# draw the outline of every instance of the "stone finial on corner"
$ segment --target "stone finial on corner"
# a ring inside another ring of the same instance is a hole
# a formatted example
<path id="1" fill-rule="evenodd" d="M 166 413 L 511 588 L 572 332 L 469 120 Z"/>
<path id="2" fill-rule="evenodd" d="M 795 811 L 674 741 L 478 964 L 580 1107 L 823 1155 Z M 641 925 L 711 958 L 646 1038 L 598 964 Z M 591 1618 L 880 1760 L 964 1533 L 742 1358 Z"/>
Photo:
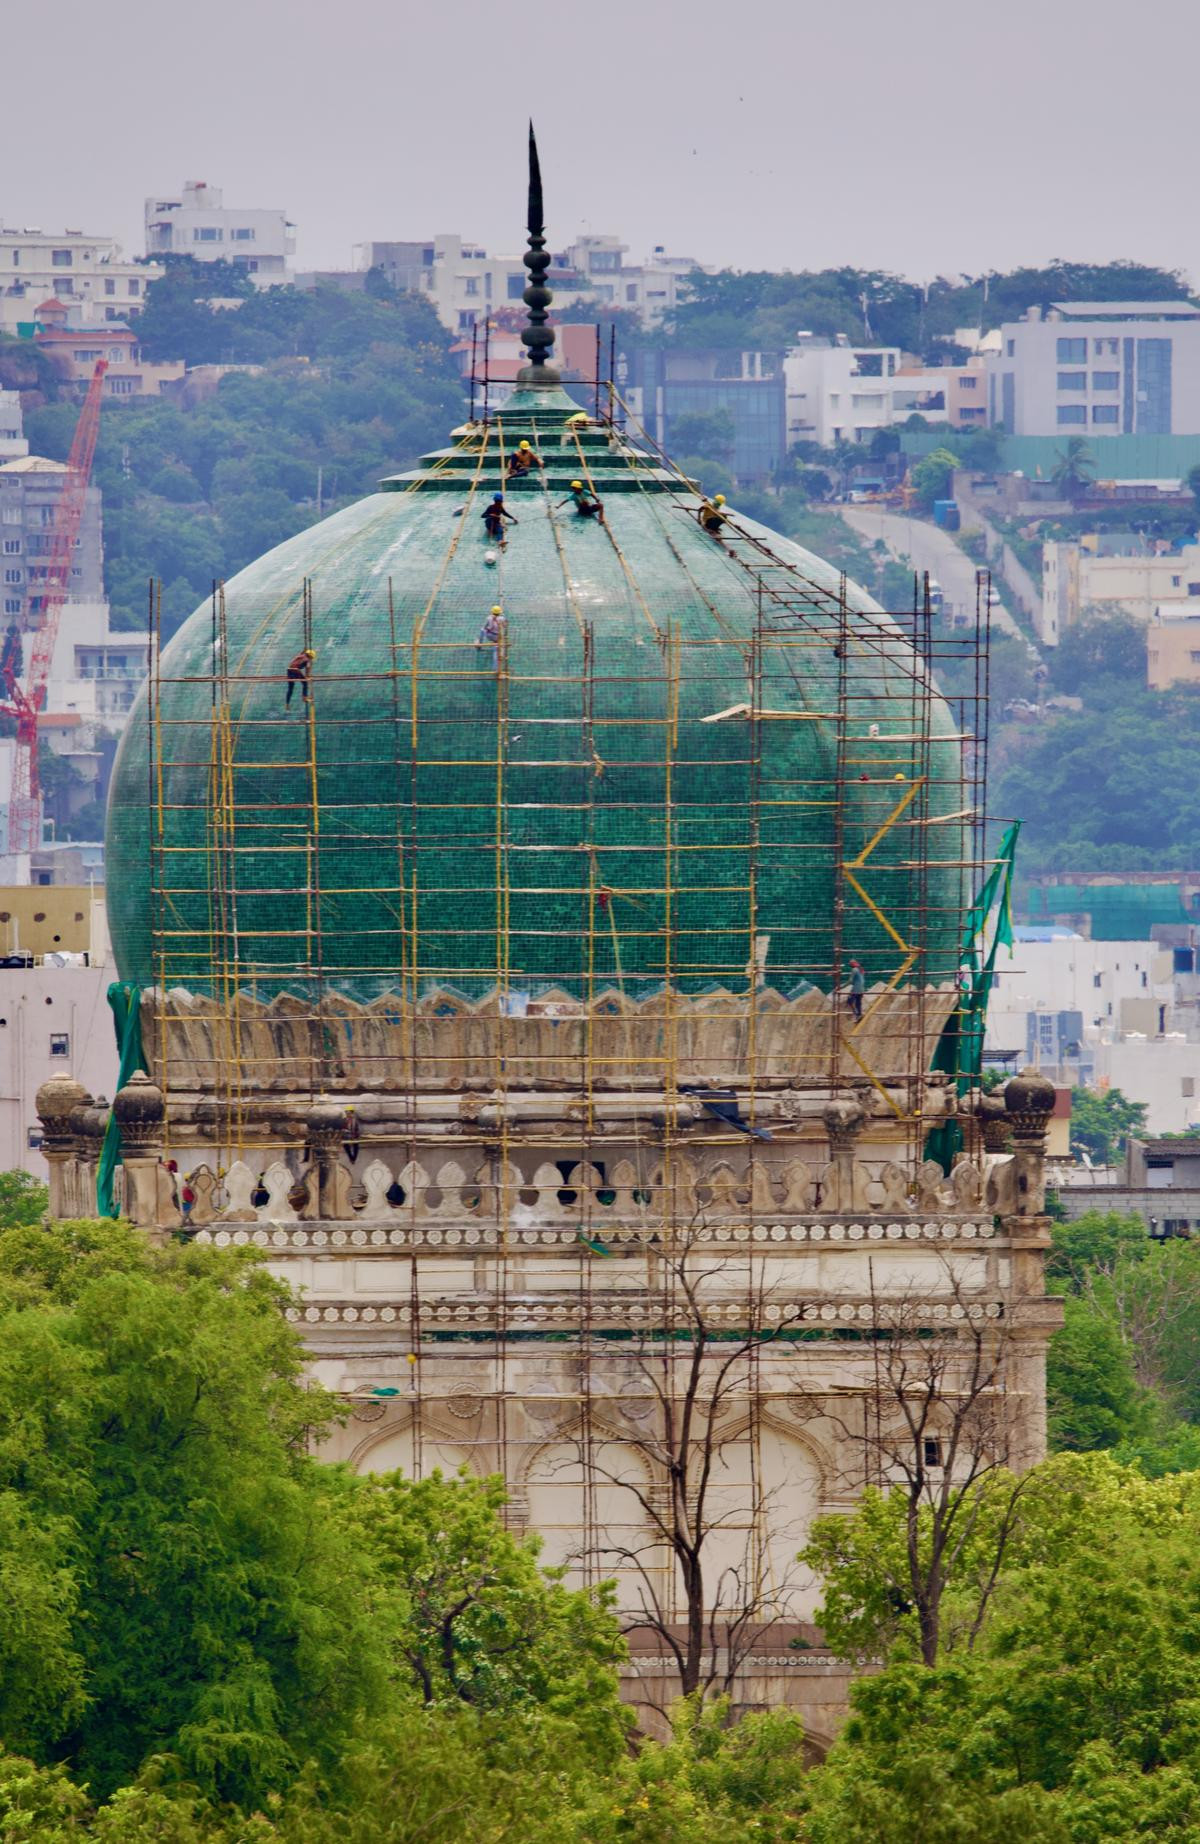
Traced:
<path id="1" fill-rule="evenodd" d="M 1038 1069 L 1030 1067 L 1023 1070 L 1008 1082 L 1004 1091 L 1005 1112 L 1010 1118 L 1015 1138 L 1043 1140 L 1055 1102 L 1055 1087 Z"/>
<path id="2" fill-rule="evenodd" d="M 124 1155 L 144 1156 L 161 1150 L 165 1119 L 165 1100 L 161 1090 L 148 1075 L 138 1070 L 116 1094 L 113 1103 L 113 1113 L 119 1130 Z"/>
<path id="3" fill-rule="evenodd" d="M 35 1101 L 36 1110 L 43 1129 L 43 1152 L 48 1155 L 54 1153 L 67 1154 L 75 1149 L 76 1136 L 71 1117 L 76 1108 L 92 1102 L 92 1098 L 86 1089 L 69 1074 L 60 1074 L 49 1079 L 38 1088 Z"/>

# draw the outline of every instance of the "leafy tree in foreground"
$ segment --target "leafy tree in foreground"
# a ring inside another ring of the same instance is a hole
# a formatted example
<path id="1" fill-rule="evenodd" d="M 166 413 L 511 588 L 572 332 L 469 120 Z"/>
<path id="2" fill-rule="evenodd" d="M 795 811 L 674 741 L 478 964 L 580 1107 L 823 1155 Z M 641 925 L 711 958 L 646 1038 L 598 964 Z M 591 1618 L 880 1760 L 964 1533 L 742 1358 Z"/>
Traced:
<path id="1" fill-rule="evenodd" d="M 1032 1474 L 1016 1533 L 986 1620 L 969 1651 L 957 1650 L 932 1670 L 918 1663 L 913 1633 L 900 1630 L 880 1673 L 855 1685 L 851 1718 L 828 1760 L 807 1785 L 807 1838 L 814 1844 L 909 1844 L 998 1844 L 1016 1834 L 1041 1844 L 1107 1844 L 1114 1839 L 1194 1839 L 1200 1818 L 1195 1643 L 1200 1571 L 1194 1535 L 1200 1508 L 1200 1480 L 1175 1478 L 1151 1482 L 1100 1457 L 1051 1460 Z M 891 1536 L 884 1530 L 877 1560 L 885 1568 Z M 864 1530 L 860 1548 L 867 1567 L 872 1553 Z"/>
<path id="2" fill-rule="evenodd" d="M 362 1608 L 362 1566 L 327 1508 L 338 1479 L 306 1455 L 310 1440 L 329 1427 L 335 1404 L 303 1381 L 300 1344 L 281 1314 L 282 1289 L 259 1267 L 194 1247 L 151 1250 L 131 1230 L 106 1222 L 9 1229 L 0 1234 L 0 1524 L 5 1616 L 0 1621 L 0 1736 L 7 1745 L 66 1762 L 100 1794 L 133 1778 L 149 1755 L 168 1750 L 203 1790 L 247 1801 L 288 1780 L 300 1758 L 332 1759 L 362 1702 L 382 1680 L 377 1648 Z"/>

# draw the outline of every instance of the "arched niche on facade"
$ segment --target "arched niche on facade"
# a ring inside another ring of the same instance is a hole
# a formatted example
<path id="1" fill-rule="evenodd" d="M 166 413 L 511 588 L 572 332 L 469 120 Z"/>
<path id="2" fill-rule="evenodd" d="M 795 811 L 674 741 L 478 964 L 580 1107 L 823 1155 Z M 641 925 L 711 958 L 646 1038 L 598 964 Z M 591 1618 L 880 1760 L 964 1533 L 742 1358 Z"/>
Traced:
<path id="1" fill-rule="evenodd" d="M 423 1433 L 418 1441 L 414 1425 L 410 1422 L 376 1432 L 360 1443 L 351 1456 L 351 1466 L 357 1474 L 372 1474 L 399 1471 L 409 1478 L 427 1477 L 436 1470 L 452 1479 L 465 1465 L 472 1474 L 477 1472 L 469 1449 Z"/>
<path id="2" fill-rule="evenodd" d="M 581 1432 L 542 1444 L 529 1457 L 521 1483 L 529 1530 L 542 1538 L 542 1564 L 549 1566 L 567 1565 L 570 1586 L 612 1578 L 617 1581 L 619 1606 L 626 1609 L 640 1606 L 640 1569 L 661 1574 L 662 1553 L 655 1549 L 655 1533 L 643 1503 L 654 1487 L 647 1461 L 635 1449 L 597 1429 L 586 1443 Z"/>
<path id="3" fill-rule="evenodd" d="M 819 1446 L 782 1421 L 766 1415 L 747 1420 L 723 1440 L 705 1500 L 705 1520 L 708 1530 L 703 1556 L 707 1608 L 735 1615 L 751 1601 L 760 1608 L 763 1621 L 809 1619 L 819 1597 L 817 1577 L 797 1559 L 824 1501 L 826 1464 Z"/>

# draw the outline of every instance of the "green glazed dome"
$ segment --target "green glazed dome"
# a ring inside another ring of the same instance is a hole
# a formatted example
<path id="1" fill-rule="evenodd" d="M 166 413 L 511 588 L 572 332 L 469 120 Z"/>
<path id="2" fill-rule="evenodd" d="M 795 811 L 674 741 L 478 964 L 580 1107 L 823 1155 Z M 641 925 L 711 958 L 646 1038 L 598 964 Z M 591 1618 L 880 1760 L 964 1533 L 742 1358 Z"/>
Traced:
<path id="1" fill-rule="evenodd" d="M 951 716 L 893 622 L 851 584 L 840 613 L 838 574 L 799 546 L 741 517 L 723 545 L 699 528 L 697 494 L 603 425 L 572 432 L 576 403 L 543 383 L 517 392 L 498 419 L 255 561 L 224 588 L 224 630 L 205 603 L 165 648 L 155 690 L 143 687 L 117 755 L 109 807 L 106 883 L 113 943 L 122 979 L 210 993 L 339 992 L 360 1001 L 399 990 L 591 995 L 616 982 L 634 996 L 661 986 L 745 992 L 753 959 L 777 991 L 824 987 L 856 957 L 873 983 L 899 970 L 924 983 L 952 978 L 959 952 L 963 842 L 961 751 Z M 492 564 L 481 515 L 519 441 L 530 441 L 543 465 L 508 489 L 509 543 Z M 305 594 L 311 607 L 312 705 L 284 703 L 287 665 L 307 644 Z M 603 525 L 560 503 L 583 475 L 605 505 Z M 479 632 L 495 603 L 506 615 L 500 672 Z M 834 866 L 853 863 L 908 794 L 909 803 L 854 874 L 866 898 Z"/>

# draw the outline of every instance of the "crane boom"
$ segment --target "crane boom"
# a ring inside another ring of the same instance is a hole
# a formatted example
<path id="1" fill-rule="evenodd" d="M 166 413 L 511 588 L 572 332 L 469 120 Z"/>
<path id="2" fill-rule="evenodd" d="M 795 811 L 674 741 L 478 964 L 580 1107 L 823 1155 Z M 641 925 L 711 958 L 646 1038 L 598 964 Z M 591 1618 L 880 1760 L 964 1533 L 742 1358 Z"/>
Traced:
<path id="1" fill-rule="evenodd" d="M 73 556 L 82 521 L 98 432 L 101 397 L 107 361 L 102 359 L 96 363 L 72 441 L 65 478 L 52 525 L 48 559 L 41 571 L 38 594 L 30 593 L 29 614 L 34 623 L 29 667 L 24 690 L 17 680 L 15 662 L 5 664 L 3 691 L 8 703 L 0 703 L 0 712 L 16 717 L 17 740 L 9 814 L 7 851 L 12 855 L 31 851 L 40 843 L 40 786 L 38 756 L 38 714 L 45 705 L 48 680 L 58 635 L 63 604 L 69 596 Z"/>

